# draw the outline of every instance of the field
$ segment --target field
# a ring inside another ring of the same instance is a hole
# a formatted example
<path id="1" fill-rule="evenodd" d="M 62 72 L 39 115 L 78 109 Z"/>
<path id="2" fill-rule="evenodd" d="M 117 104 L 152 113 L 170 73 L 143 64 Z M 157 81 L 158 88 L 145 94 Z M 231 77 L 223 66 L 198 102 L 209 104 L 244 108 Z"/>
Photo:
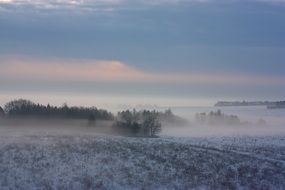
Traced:
<path id="1" fill-rule="evenodd" d="M 180 138 L 176 137 L 142 138 L 120 137 L 108 135 L 86 134 L 82 135 L 0 135 L 0 189 L 66 189 L 70 190 L 87 189 L 281 189 L 285 188 L 285 136 L 249 137 L 230 137 Z"/>

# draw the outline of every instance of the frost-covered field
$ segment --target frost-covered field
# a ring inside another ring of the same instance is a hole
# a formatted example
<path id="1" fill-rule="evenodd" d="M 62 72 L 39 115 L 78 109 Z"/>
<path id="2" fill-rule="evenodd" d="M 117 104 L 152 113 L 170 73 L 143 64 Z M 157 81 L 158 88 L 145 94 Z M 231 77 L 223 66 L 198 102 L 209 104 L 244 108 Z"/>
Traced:
<path id="1" fill-rule="evenodd" d="M 178 138 L 164 137 L 151 139 L 94 135 L 64 135 L 10 136 L 0 136 L 0 189 L 99 189 L 285 189 L 285 136 L 265 137 L 260 137 L 188 138 Z"/>

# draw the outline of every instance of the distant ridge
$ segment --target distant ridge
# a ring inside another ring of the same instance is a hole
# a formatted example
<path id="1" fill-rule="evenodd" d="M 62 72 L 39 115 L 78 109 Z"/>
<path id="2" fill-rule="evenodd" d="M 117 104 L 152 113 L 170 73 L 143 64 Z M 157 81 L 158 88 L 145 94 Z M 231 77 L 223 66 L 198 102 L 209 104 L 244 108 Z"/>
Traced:
<path id="1" fill-rule="evenodd" d="M 213 106 L 218 107 L 236 106 L 265 106 L 269 109 L 272 109 L 285 108 L 285 101 L 219 101 Z"/>

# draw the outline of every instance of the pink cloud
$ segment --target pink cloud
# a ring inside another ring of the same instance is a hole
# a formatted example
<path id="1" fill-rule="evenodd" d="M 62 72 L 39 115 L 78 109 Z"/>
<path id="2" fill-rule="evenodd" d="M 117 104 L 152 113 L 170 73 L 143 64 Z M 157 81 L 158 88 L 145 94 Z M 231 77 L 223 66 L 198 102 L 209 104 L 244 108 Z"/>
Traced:
<path id="1" fill-rule="evenodd" d="M 176 84 L 192 84 L 215 85 L 285 85 L 285 78 L 281 77 L 244 75 L 238 74 L 234 75 L 230 74 L 184 73 L 174 73 L 150 72 L 142 70 L 129 66 L 123 62 L 111 60 L 79 60 L 71 59 L 67 60 L 59 59 L 40 59 L 21 57 L 9 57 L 3 58 L 0 58 L 0 74 L 1 78 L 21 80 L 30 79 L 35 80 L 58 81 L 94 81 L 115 82 L 138 83 Z"/>
<path id="2" fill-rule="evenodd" d="M 116 80 L 123 81 L 131 79 L 142 79 L 146 76 L 144 73 L 136 69 L 130 67 L 118 61 L 112 61 L 90 60 L 77 60 L 43 59 L 19 58 L 13 59 L 8 58 L 4 59 L 1 59 L 0 68 L 1 68 L 0 72 L 1 76 L 4 76 L 8 78 L 29 79 L 56 80 L 63 80 L 98 81 L 114 81 Z"/>

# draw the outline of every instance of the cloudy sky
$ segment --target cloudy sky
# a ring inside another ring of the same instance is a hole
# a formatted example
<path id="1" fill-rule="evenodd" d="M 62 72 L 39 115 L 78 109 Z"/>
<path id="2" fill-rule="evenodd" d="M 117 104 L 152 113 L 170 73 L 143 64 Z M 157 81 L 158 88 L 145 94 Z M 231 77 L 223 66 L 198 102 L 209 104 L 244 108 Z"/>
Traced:
<path id="1" fill-rule="evenodd" d="M 13 98 L 22 97 L 45 103 L 61 104 L 63 102 L 74 104 L 106 106 L 148 104 L 171 106 L 211 105 L 218 100 L 279 100 L 285 98 L 285 0 L 279 0 L 0 0 L 0 105 Z"/>

